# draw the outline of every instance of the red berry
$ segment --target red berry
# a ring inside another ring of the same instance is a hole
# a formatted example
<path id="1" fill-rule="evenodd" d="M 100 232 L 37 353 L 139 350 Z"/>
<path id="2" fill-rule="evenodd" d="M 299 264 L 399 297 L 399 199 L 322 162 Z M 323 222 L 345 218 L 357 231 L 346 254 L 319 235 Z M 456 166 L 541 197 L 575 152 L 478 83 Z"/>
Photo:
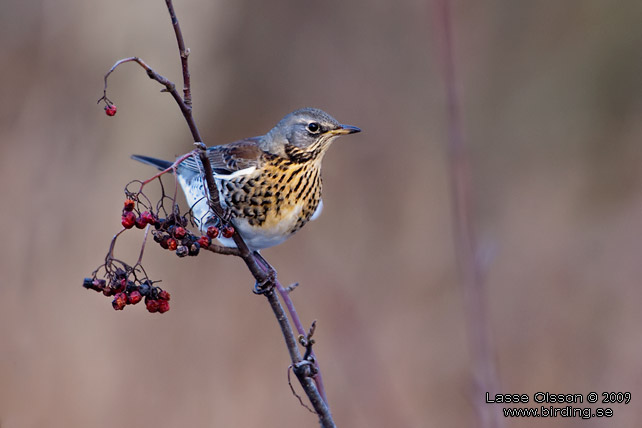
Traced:
<path id="1" fill-rule="evenodd" d="M 125 213 L 122 217 L 121 223 L 124 228 L 129 229 L 130 229 L 135 225 L 136 221 L 136 215 L 132 212 L 130 211 Z"/>
<path id="2" fill-rule="evenodd" d="M 144 220 L 144 218 L 140 217 L 137 217 L 135 221 L 135 225 L 138 229 L 142 229 L 146 227 L 147 225 L 147 221 Z"/>
<path id="3" fill-rule="evenodd" d="M 172 251 L 176 250 L 178 246 L 176 239 L 172 238 L 168 238 L 167 243 L 167 248 Z"/>
<path id="4" fill-rule="evenodd" d="M 158 311 L 159 313 L 163 313 L 167 312 L 170 308 L 169 302 L 165 300 L 162 300 L 158 302 L 159 304 Z"/>
<path id="5" fill-rule="evenodd" d="M 117 110 L 116 106 L 112 104 L 113 105 L 105 105 L 104 109 L 105 109 L 106 114 L 109 116 L 113 116 L 116 114 Z"/>
<path id="6" fill-rule="evenodd" d="M 164 301 L 169 301 L 170 299 L 170 293 L 165 290 L 161 290 L 158 294 L 158 299 Z"/>
<path id="7" fill-rule="evenodd" d="M 179 226 L 175 228 L 174 229 L 173 234 L 176 239 L 180 239 L 184 238 L 187 232 L 186 231 L 184 227 Z"/>
<path id="8" fill-rule="evenodd" d="M 151 224 L 154 225 L 156 221 L 156 220 L 153 214 L 148 211 L 146 211 L 141 214 L 141 219 L 147 223 L 147 224 Z"/>
<path id="9" fill-rule="evenodd" d="M 222 234 L 224 238 L 231 238 L 234 234 L 234 229 L 232 226 L 228 225 L 223 228 Z"/>
<path id="10" fill-rule="evenodd" d="M 212 239 L 216 239 L 218 237 L 219 233 L 219 229 L 215 226 L 209 226 L 207 230 L 207 236 Z"/>
<path id="11" fill-rule="evenodd" d="M 134 305 L 138 303 L 142 300 L 142 296 L 140 292 L 138 291 L 131 291 L 128 296 L 127 303 L 130 304 Z"/>
<path id="12" fill-rule="evenodd" d="M 127 199 L 124 203 L 124 210 L 127 211 L 131 211 L 134 209 L 135 205 L 135 201 L 130 199 Z"/>
<path id="13" fill-rule="evenodd" d="M 123 310 L 127 303 L 127 296 L 123 293 L 117 293 L 115 296 L 113 302 L 112 300 L 112 305 L 115 310 Z"/>
<path id="14" fill-rule="evenodd" d="M 201 248 L 208 248 L 211 243 L 211 240 L 209 236 L 201 236 L 197 241 Z"/>
<path id="15" fill-rule="evenodd" d="M 146 307 L 149 312 L 152 313 L 158 312 L 159 308 L 159 301 L 157 300 L 150 299 L 145 301 Z"/>

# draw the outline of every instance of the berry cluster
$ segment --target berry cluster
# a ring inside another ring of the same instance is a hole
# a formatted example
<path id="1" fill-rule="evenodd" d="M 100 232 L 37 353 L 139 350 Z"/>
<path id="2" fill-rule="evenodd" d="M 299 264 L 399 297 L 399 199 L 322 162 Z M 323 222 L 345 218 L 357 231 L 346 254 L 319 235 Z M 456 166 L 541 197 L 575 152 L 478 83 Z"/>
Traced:
<path id="1" fill-rule="evenodd" d="M 153 233 L 154 239 L 162 248 L 175 252 L 177 256 L 181 257 L 198 255 L 201 248 L 207 249 L 211 244 L 213 239 L 216 239 L 220 235 L 227 238 L 233 237 L 234 229 L 231 225 L 224 226 L 222 232 L 217 226 L 210 226 L 207 230 L 206 235 L 198 236 L 194 235 L 187 227 L 188 221 L 186 217 L 175 214 L 170 214 L 167 218 L 155 220 Z"/>
<path id="2" fill-rule="evenodd" d="M 141 263 L 147 234 L 146 232 L 138 261 L 132 266 L 114 257 L 114 247 L 119 236 L 128 229 L 136 228 L 141 229 L 152 226 L 151 231 L 154 239 L 162 248 L 173 251 L 180 257 L 199 255 L 200 249 L 209 249 L 213 239 L 220 237 L 231 238 L 235 232 L 233 226 L 224 224 L 220 220 L 214 225 L 209 227 L 204 235 L 196 236 L 188 229 L 188 225 L 196 226 L 190 210 L 185 216 L 181 214 L 173 198 L 167 196 L 161 183 L 163 195 L 158 203 L 154 205 L 141 191 L 146 182 L 134 181 L 127 185 L 138 183 L 141 187 L 136 193 L 125 188 L 126 197 L 121 214 L 121 223 L 124 229 L 114 236 L 104 263 L 82 282 L 84 288 L 91 289 L 113 298 L 112 305 L 115 310 L 122 310 L 128 305 L 135 305 L 144 299 L 147 310 L 152 313 L 163 313 L 169 310 L 170 293 L 155 286 L 149 279 Z M 167 210 L 164 203 L 168 200 L 172 202 L 172 210 Z"/>
<path id="3" fill-rule="evenodd" d="M 161 313 L 167 312 L 170 308 L 169 304 L 170 296 L 169 292 L 163 290 L 159 287 L 153 285 L 152 281 L 146 279 L 142 281 L 129 279 L 126 271 L 118 268 L 113 274 L 107 274 L 108 280 L 95 278 L 85 278 L 82 287 L 100 292 L 109 297 L 113 296 L 112 305 L 115 310 L 123 310 L 126 305 L 137 305 L 144 297 L 147 310 L 152 313 L 156 312 Z"/>
<path id="4" fill-rule="evenodd" d="M 143 229 L 149 224 L 154 225 L 157 223 L 157 219 L 155 215 L 148 211 L 144 211 L 137 216 L 134 210 L 136 205 L 135 201 L 131 199 L 127 199 L 124 203 L 122 214 L 121 223 L 124 228 L 129 229 L 135 226 L 139 229 Z"/>

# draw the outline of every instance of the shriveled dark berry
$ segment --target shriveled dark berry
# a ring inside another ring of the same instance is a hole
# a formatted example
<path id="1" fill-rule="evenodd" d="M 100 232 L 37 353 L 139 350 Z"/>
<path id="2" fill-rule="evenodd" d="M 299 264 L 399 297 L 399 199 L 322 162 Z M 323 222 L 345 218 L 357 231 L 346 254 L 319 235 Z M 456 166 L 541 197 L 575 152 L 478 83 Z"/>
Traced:
<path id="1" fill-rule="evenodd" d="M 200 249 L 200 245 L 198 242 L 194 242 L 188 247 L 189 249 L 189 253 L 187 253 L 191 256 L 195 256 L 199 254 Z"/>
<path id="2" fill-rule="evenodd" d="M 169 239 L 171 239 L 167 236 L 165 236 L 161 238 L 159 242 L 160 246 L 165 249 L 169 249 Z"/>
<path id="3" fill-rule="evenodd" d="M 112 284 L 112 286 L 117 293 L 119 292 L 123 292 L 126 290 L 127 284 L 127 279 L 125 278 L 119 278 L 121 279 L 116 279 Z"/>
<path id="4" fill-rule="evenodd" d="M 180 257 L 184 257 L 188 255 L 189 251 L 188 247 L 184 245 L 181 245 L 177 247 L 176 251 L 176 255 Z"/>
<path id="5" fill-rule="evenodd" d="M 135 201 L 131 199 L 127 199 L 124 203 L 124 211 L 131 211 L 134 209 L 135 205 Z"/>
<path id="6" fill-rule="evenodd" d="M 148 281 L 144 281 L 146 282 L 141 283 L 139 287 L 138 288 L 139 293 L 143 296 L 147 296 L 150 292 L 152 287 L 150 282 Z"/>
<path id="7" fill-rule="evenodd" d="M 128 294 L 129 293 L 138 289 L 138 287 L 134 282 L 134 281 L 129 280 L 131 281 L 127 281 L 127 285 L 125 290 Z"/>
<path id="8" fill-rule="evenodd" d="M 152 287 L 149 294 L 148 293 L 147 299 L 156 300 L 158 299 L 159 291 L 162 290 L 158 287 Z"/>
<path id="9" fill-rule="evenodd" d="M 85 278 L 83 281 L 83 286 L 84 288 L 93 290 L 99 292 L 103 290 L 107 282 L 103 279 L 99 279 Z"/>

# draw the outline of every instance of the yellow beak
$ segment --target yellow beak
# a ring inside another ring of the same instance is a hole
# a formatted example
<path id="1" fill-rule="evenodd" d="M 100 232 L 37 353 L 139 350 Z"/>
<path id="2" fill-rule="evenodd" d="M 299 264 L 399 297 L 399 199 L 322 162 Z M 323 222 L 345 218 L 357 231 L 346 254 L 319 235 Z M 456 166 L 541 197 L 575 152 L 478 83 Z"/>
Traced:
<path id="1" fill-rule="evenodd" d="M 357 127 L 349 125 L 340 125 L 339 127 L 333 130 L 327 131 L 328 134 L 335 135 L 344 135 L 349 134 L 356 133 L 361 131 L 361 129 Z"/>

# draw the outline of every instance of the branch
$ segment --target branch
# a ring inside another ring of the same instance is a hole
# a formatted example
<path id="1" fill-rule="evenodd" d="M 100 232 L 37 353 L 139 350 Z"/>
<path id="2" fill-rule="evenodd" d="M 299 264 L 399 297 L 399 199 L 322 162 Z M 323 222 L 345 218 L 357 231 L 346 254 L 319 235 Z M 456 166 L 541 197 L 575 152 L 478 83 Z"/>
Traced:
<path id="1" fill-rule="evenodd" d="M 165 89 L 161 91 L 170 93 L 177 103 L 184 117 L 188 124 L 194 140 L 200 142 L 201 138 L 200 134 L 193 119 L 191 105 L 188 105 L 181 97 L 176 90 L 175 84 L 166 78 L 156 72 L 139 57 L 128 57 L 120 60 L 116 62 L 104 77 L 104 96 L 97 101 L 105 100 L 109 106 L 113 103 L 106 96 L 107 86 L 107 80 L 110 74 L 119 66 L 124 63 L 130 62 L 134 62 L 140 65 L 151 79 L 156 81 L 165 86 Z M 189 72 L 187 75 L 186 82 L 189 83 Z M 189 94 L 189 88 L 186 93 Z"/>
<path id="2" fill-rule="evenodd" d="M 335 427 L 325 394 L 321 375 L 312 348 L 312 340 L 306 342 L 306 356 L 301 357 L 295 336 L 278 296 L 274 291 L 275 287 L 286 305 L 299 334 L 306 335 L 288 293 L 276 278 L 276 270 L 256 252 L 252 253 L 235 228 L 233 239 L 237 248 L 229 248 L 211 244 L 207 250 L 222 254 L 235 255 L 242 258 L 256 281 L 255 293 L 265 295 L 277 319 L 286 343 L 294 371 L 319 418 L 322 427 L 327 428 Z M 208 191 L 209 204 L 214 214 L 225 224 L 228 220 L 225 212 L 220 204 L 217 186 L 214 180 L 211 166 L 206 149 L 192 115 L 192 103 L 188 62 L 189 50 L 185 46 L 183 35 L 171 0 L 165 0 L 176 37 L 181 60 L 183 80 L 183 98 L 177 91 L 174 83 L 156 72 L 139 57 L 126 58 L 116 62 L 104 77 L 105 84 L 103 97 L 99 101 L 104 100 L 108 107 L 112 105 L 106 94 L 108 76 L 121 64 L 133 61 L 143 68 L 149 77 L 164 86 L 163 92 L 170 93 L 178 105 L 188 125 L 197 149 L 180 158 L 168 169 L 141 183 L 141 187 L 171 170 L 175 171 L 177 165 L 188 157 L 195 154 L 199 156 L 203 169 L 203 175 Z"/>
<path id="3" fill-rule="evenodd" d="M 191 107 L 192 103 L 191 94 L 191 90 L 190 75 L 188 67 L 188 58 L 190 51 L 185 46 L 183 35 L 173 6 L 172 0 L 166 0 L 166 4 L 168 9 L 176 37 L 180 55 L 182 67 L 184 86 L 183 90 L 184 94 L 183 99 L 185 104 Z M 197 141 L 202 141 L 199 137 Z"/>

